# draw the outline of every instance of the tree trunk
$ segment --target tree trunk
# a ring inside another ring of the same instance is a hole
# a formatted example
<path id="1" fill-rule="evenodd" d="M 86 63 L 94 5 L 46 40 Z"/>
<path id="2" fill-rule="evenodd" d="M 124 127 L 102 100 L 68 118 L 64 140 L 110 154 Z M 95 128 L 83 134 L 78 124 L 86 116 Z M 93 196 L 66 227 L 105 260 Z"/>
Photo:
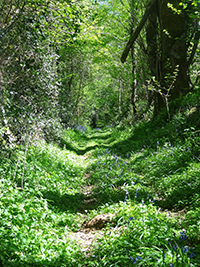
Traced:
<path id="1" fill-rule="evenodd" d="M 121 108 L 122 94 L 121 78 L 119 76 L 119 96 L 118 109 L 119 114 L 121 114 Z"/>
<path id="2" fill-rule="evenodd" d="M 131 102 L 133 110 L 133 114 L 135 118 L 137 116 L 136 99 L 137 86 L 136 75 L 136 63 L 135 50 L 135 46 L 133 43 L 130 49 L 131 51 L 131 55 L 132 73 L 132 78 L 131 89 L 132 93 L 131 98 Z M 130 8 L 131 17 L 130 20 L 130 36 L 132 36 L 134 32 L 135 22 L 135 2 L 136 1 L 132 0 L 129 2 Z"/>
<path id="3" fill-rule="evenodd" d="M 133 109 L 133 112 L 134 116 L 137 116 L 136 99 L 136 93 L 137 89 L 136 84 L 136 76 L 135 78 L 136 72 L 136 66 L 134 52 L 134 46 L 132 46 L 131 51 L 132 67 L 132 80 L 133 78 L 132 83 L 132 94 L 131 101 Z"/>
<path id="4" fill-rule="evenodd" d="M 168 102 L 176 98 L 180 97 L 186 93 L 189 87 L 189 81 L 187 71 L 187 18 L 183 11 L 179 12 L 181 8 L 179 0 L 172 0 L 169 5 L 169 0 L 158 0 L 159 7 L 158 14 L 159 18 L 160 38 L 160 55 L 161 55 L 159 67 L 157 74 L 157 79 L 159 83 L 159 87 L 154 93 L 154 116 L 157 116 L 163 107 L 165 107 Z"/>
<path id="5" fill-rule="evenodd" d="M 147 26 L 147 44 L 148 46 L 147 51 L 151 75 L 155 77 L 154 88 L 155 86 L 154 95 L 154 116 L 158 115 L 163 107 L 168 107 L 168 102 L 173 100 L 187 93 L 189 86 L 189 79 L 187 71 L 188 70 L 187 53 L 187 29 L 189 18 L 187 13 L 180 4 L 181 0 L 171 0 L 170 2 L 167 0 L 151 0 L 149 5 L 137 28 L 132 34 L 122 54 L 121 61 L 125 62 L 127 56 L 130 50 L 138 36 L 146 21 L 149 17 L 149 22 Z M 198 34 L 196 38 L 198 40 Z"/>
<path id="6" fill-rule="evenodd" d="M 148 60 L 151 76 L 155 78 L 155 80 L 159 85 L 161 75 L 160 72 L 160 53 L 159 34 L 158 23 L 159 11 L 157 3 L 153 5 L 152 10 L 148 20 L 148 23 L 146 29 L 147 50 Z M 153 91 L 154 107 L 154 116 L 157 116 L 160 110 L 165 106 L 165 102 L 162 96 L 159 92 L 156 87 L 154 93 Z"/>
<path id="7" fill-rule="evenodd" d="M 2 126 L 6 126 L 7 128 L 7 121 L 5 116 L 4 103 L 4 88 L 5 84 L 4 83 L 3 72 L 0 68 L 0 114 L 1 112 L 0 119 L 1 119 L 0 123 L 0 127 Z"/>
<path id="8" fill-rule="evenodd" d="M 157 20 L 158 14 L 157 5 L 154 5 L 152 9 L 152 11 L 149 17 L 148 22 L 146 29 L 147 50 L 148 60 L 148 61 L 150 69 L 151 75 L 155 77 L 156 80 L 158 80 L 158 67 L 159 56 L 158 37 L 158 24 Z"/>
<path id="9" fill-rule="evenodd" d="M 170 7 L 168 6 L 169 0 L 159 0 L 160 21 L 161 43 L 161 71 L 160 84 L 163 88 L 167 89 L 171 88 L 169 95 L 169 100 L 172 100 L 182 95 L 188 89 L 189 85 L 187 71 L 187 18 L 182 10 L 180 14 L 174 9 L 180 10 L 179 0 L 174 0 L 170 2 L 174 6 Z"/>

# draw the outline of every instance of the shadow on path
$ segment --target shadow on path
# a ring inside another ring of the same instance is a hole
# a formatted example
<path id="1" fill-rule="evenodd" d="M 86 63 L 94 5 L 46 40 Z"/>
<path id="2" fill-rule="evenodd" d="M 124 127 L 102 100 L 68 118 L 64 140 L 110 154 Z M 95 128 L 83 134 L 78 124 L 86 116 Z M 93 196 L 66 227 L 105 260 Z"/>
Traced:
<path id="1" fill-rule="evenodd" d="M 64 139 L 60 139 L 59 144 L 60 148 L 62 149 L 66 149 L 70 151 L 74 152 L 78 155 L 83 155 L 90 151 L 95 150 L 96 148 L 100 148 L 102 147 L 107 148 L 110 146 L 107 144 L 97 144 L 90 146 L 85 147 L 87 148 L 82 148 L 84 149 L 74 147 L 74 146 L 65 140 Z"/>
<path id="2" fill-rule="evenodd" d="M 43 191 L 43 196 L 48 202 L 50 207 L 55 208 L 57 211 L 62 212 L 76 213 L 80 208 L 82 204 L 83 198 L 84 200 L 84 196 L 82 193 L 70 194 L 65 194 L 61 195 L 58 191 Z"/>
<path id="3" fill-rule="evenodd" d="M 60 140 L 59 144 L 60 148 L 69 150 L 70 151 L 74 152 L 78 155 L 83 155 L 88 152 L 97 148 L 98 147 L 100 146 L 98 144 L 91 146 L 89 146 L 83 149 L 77 148 L 75 147 L 65 140 L 64 139 L 60 139 Z"/>

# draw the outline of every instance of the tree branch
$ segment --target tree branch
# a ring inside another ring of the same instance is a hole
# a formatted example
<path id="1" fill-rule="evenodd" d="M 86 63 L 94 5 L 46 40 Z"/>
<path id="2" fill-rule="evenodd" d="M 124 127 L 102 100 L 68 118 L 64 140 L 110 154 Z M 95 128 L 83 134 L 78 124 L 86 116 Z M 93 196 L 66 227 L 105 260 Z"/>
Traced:
<path id="1" fill-rule="evenodd" d="M 17 11 L 13 17 L 13 21 L 9 24 L 11 25 L 8 25 L 5 29 L 4 35 L 5 34 L 8 32 L 9 32 L 9 31 L 15 23 L 20 17 L 24 9 L 26 2 L 27 1 L 24 1 L 22 6 L 20 10 L 19 11 L 18 13 Z"/>
<path id="2" fill-rule="evenodd" d="M 154 5 L 155 3 L 156 5 L 157 0 L 151 0 L 150 4 L 149 5 L 146 9 L 145 13 L 142 18 L 138 26 L 131 36 L 122 54 L 121 58 L 121 62 L 123 63 L 125 62 L 127 57 L 130 50 L 130 49 L 137 38 L 144 25 L 150 14 L 151 10 Z"/>
<path id="3" fill-rule="evenodd" d="M 200 30 L 198 30 L 195 35 L 194 40 L 194 46 L 193 46 L 191 54 L 189 59 L 187 63 L 187 64 L 188 69 L 190 65 L 191 65 L 195 55 L 195 53 L 197 49 L 200 38 Z"/>

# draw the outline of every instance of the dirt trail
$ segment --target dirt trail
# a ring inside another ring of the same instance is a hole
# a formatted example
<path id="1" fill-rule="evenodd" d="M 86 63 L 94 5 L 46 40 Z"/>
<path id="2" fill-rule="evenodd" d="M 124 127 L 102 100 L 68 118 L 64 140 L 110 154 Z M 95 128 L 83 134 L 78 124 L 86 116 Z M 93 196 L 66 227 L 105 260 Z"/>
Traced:
<path id="1" fill-rule="evenodd" d="M 71 232 L 68 237 L 79 245 L 82 252 L 88 253 L 92 248 L 99 238 L 103 236 L 104 232 L 102 230 L 98 230 L 94 228 L 92 229 L 87 229 L 81 226 L 80 230 L 75 232 Z M 81 207 L 79 213 L 77 214 L 83 222 L 82 225 L 87 222 L 86 221 L 87 217 L 86 212 L 91 209 L 94 205 L 96 201 L 96 200 L 93 195 L 92 191 L 94 187 L 95 186 L 89 185 L 85 185 L 81 188 L 81 192 L 84 196 L 83 202 L 81 203 Z M 88 166 L 90 155 L 87 154 L 85 155 L 78 156 L 80 157 L 81 165 L 86 169 L 87 165 Z M 84 175 L 84 179 L 89 179 L 90 175 L 90 173 L 85 173 Z"/>
<path id="2" fill-rule="evenodd" d="M 88 219 L 87 211 L 92 210 L 95 206 L 98 200 L 96 197 L 97 195 L 93 193 L 95 188 L 95 185 L 85 185 L 81 188 L 81 192 L 84 196 L 83 200 L 81 204 L 81 208 L 77 214 L 82 222 L 82 224 L 79 230 L 75 232 L 71 232 L 68 237 L 72 240 L 76 241 L 77 245 L 79 245 L 81 251 L 87 255 L 89 255 L 95 245 L 98 244 L 98 240 L 104 236 L 107 231 L 106 226 L 108 224 L 111 226 L 110 231 L 118 231 L 116 232 L 122 231 L 112 222 L 116 214 L 107 213 L 109 214 L 100 214 L 95 216 L 91 219 Z M 80 157 L 82 162 L 81 164 L 87 167 L 91 155 L 85 155 Z M 170 217 L 181 217 L 182 213 L 180 212 L 164 212 Z M 91 173 L 84 173 L 84 180 L 90 179 Z"/>
<path id="3" fill-rule="evenodd" d="M 88 252 L 92 250 L 92 248 L 98 240 L 99 238 L 103 237 L 104 233 L 104 231 L 100 230 L 92 230 L 88 232 L 79 231 L 77 232 L 72 232 L 69 237 L 71 238 L 69 239 L 75 240 L 78 245 L 79 245 L 82 252 Z"/>
<path id="4" fill-rule="evenodd" d="M 80 247 L 81 251 L 87 253 L 87 255 L 98 242 L 98 239 L 103 237 L 106 229 L 106 224 L 111 222 L 114 217 L 114 215 L 110 213 L 108 214 L 100 214 L 96 216 L 89 220 L 87 218 L 87 211 L 92 209 L 95 205 L 97 200 L 94 195 L 93 193 L 94 185 L 84 185 L 81 190 L 81 192 L 84 196 L 79 213 L 77 213 L 83 222 L 79 230 L 75 232 L 71 232 L 68 237 L 72 240 L 76 241 L 76 242 Z M 87 167 L 89 161 L 90 155 L 83 155 L 85 156 L 80 156 L 81 164 L 83 166 Z M 84 179 L 89 179 L 91 173 L 85 173 L 84 175 Z"/>

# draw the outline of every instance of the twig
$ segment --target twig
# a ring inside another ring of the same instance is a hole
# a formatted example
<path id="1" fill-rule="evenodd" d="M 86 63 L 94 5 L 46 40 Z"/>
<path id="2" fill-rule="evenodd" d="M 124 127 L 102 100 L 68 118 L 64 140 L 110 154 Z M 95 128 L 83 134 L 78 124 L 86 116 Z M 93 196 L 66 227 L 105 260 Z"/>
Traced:
<path id="1" fill-rule="evenodd" d="M 24 163 L 22 175 L 21 182 L 21 187 L 23 190 L 24 182 L 24 176 L 26 164 L 26 160 L 28 148 L 31 135 L 30 136 L 27 141 L 25 149 L 24 158 Z"/>

